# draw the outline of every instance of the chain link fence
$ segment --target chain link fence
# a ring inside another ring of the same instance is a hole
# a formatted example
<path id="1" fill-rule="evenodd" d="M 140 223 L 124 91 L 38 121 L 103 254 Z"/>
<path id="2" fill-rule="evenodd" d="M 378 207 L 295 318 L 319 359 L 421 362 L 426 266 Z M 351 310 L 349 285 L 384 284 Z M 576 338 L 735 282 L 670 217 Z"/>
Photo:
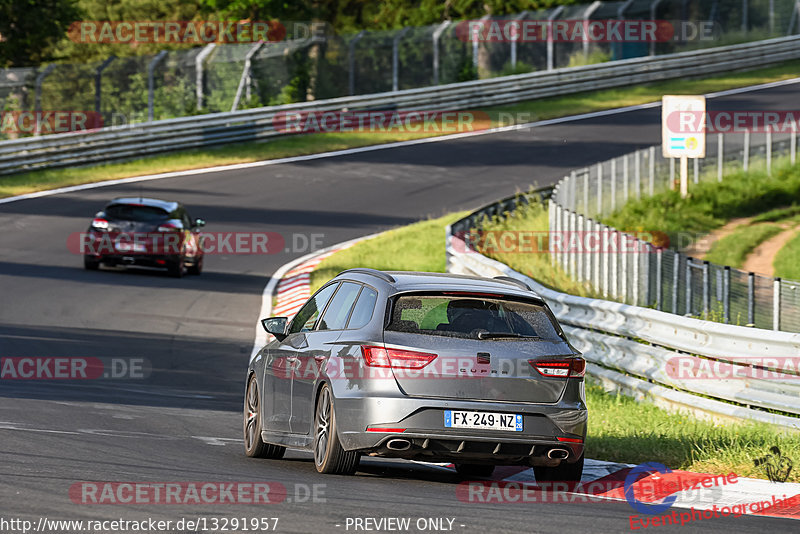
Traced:
<path id="1" fill-rule="evenodd" d="M 164 51 L 156 55 L 122 58 L 110 57 L 92 64 L 58 64 L 38 68 L 0 70 L 0 111 L 58 110 L 100 113 L 106 126 L 231 110 L 431 86 L 510 74 L 537 71 L 756 40 L 800 32 L 799 0 L 630 0 L 565 6 L 481 19 L 484 28 L 534 21 L 546 26 L 557 21 L 572 21 L 585 25 L 592 21 L 655 20 L 670 23 L 674 36 L 654 42 L 618 42 L 549 33 L 549 38 L 514 37 L 471 39 L 470 21 L 448 21 L 440 24 L 389 31 L 365 31 L 350 35 L 336 35 L 326 25 L 324 31 L 299 31 L 290 25 L 284 42 L 209 45 L 183 51 Z M 0 139 L 28 136 L 30 132 L 0 130 Z M 697 38 L 702 30 L 707 39 Z"/>
<path id="2" fill-rule="evenodd" d="M 800 281 L 768 277 L 696 259 L 664 245 L 670 244 L 678 249 L 685 249 L 690 240 L 666 243 L 667 235 L 634 235 L 625 233 L 597 222 L 631 200 L 653 195 L 676 186 L 675 159 L 664 159 L 660 147 L 651 147 L 572 172 L 555 186 L 550 203 L 550 231 L 564 237 L 559 241 L 550 240 L 551 257 L 574 279 L 587 284 L 605 298 L 682 315 L 699 317 L 725 323 L 800 333 Z M 727 174 L 741 170 L 760 169 L 770 173 L 776 160 L 782 157 L 794 165 L 797 159 L 798 137 L 796 129 L 789 133 L 753 133 L 708 135 L 707 158 L 691 160 L 689 180 L 697 183 L 724 179 Z M 576 239 L 575 243 L 566 243 L 566 239 Z"/>

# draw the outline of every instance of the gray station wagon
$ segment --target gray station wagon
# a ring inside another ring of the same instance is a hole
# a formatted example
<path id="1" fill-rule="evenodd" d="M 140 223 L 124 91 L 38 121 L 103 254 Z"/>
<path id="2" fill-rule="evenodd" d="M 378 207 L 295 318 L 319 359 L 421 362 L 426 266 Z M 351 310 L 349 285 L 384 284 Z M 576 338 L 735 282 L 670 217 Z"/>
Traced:
<path id="1" fill-rule="evenodd" d="M 244 441 L 248 457 L 281 458 L 287 447 L 313 451 L 316 468 L 322 473 L 352 474 L 356 469 L 361 455 L 454 463 L 457 471 L 464 477 L 490 476 L 496 465 L 532 465 L 538 481 L 579 482 L 583 467 L 587 417 L 584 389 L 585 359 L 570 345 L 545 301 L 523 283 L 507 276 L 492 279 L 448 274 L 351 269 L 341 273 L 315 293 L 290 321 L 283 317 L 263 318 L 262 325 L 274 338 L 250 361 L 244 404 Z"/>

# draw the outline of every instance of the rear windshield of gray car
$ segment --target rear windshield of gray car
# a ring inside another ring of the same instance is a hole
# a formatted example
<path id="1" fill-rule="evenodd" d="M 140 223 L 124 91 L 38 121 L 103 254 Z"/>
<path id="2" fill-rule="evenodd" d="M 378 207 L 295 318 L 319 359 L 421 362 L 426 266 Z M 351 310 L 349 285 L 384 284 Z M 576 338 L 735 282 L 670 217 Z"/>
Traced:
<path id="1" fill-rule="evenodd" d="M 463 338 L 508 340 L 518 336 L 522 339 L 533 337 L 548 341 L 560 340 L 557 329 L 544 307 L 536 302 L 512 299 L 500 296 L 431 294 L 433 295 L 404 295 L 395 299 L 391 312 L 390 322 L 386 329 L 392 331 Z M 511 334 L 505 338 L 501 334 Z"/>

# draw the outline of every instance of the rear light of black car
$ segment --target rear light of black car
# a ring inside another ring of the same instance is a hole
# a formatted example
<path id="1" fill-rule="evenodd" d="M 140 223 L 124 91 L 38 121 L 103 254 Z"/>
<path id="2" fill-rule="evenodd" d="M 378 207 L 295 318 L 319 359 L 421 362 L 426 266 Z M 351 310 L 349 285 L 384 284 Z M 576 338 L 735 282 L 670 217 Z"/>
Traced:
<path id="1" fill-rule="evenodd" d="M 397 368 L 408 369 L 422 369 L 437 358 L 437 354 L 422 352 L 381 347 L 377 346 L 361 346 L 361 351 L 367 365 L 373 367 Z"/>
<path id="2" fill-rule="evenodd" d="M 585 375 L 586 362 L 584 358 L 577 358 L 573 358 L 553 360 L 536 360 L 534 359 L 528 360 L 529 364 L 543 376 L 548 377 L 571 377 L 579 378 Z"/>

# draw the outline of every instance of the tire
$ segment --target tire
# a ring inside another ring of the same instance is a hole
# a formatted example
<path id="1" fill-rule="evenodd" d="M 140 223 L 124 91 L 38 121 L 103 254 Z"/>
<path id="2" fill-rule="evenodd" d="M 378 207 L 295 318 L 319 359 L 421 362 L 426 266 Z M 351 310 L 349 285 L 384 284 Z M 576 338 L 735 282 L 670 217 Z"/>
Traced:
<path id="1" fill-rule="evenodd" d="M 197 262 L 187 268 L 187 273 L 191 275 L 199 275 L 202 273 L 203 265 L 203 259 L 202 257 L 195 261 Z"/>
<path id="2" fill-rule="evenodd" d="M 465 464 L 455 463 L 455 471 L 462 477 L 467 479 L 474 478 L 488 478 L 493 474 L 495 467 L 494 465 L 477 464 Z"/>
<path id="3" fill-rule="evenodd" d="M 345 451 L 338 438 L 332 394 L 329 387 L 326 383 L 320 391 L 316 405 L 314 421 L 314 463 L 318 472 L 327 474 L 350 475 L 354 473 L 361 457 L 358 451 Z"/>
<path id="4" fill-rule="evenodd" d="M 260 410 L 259 411 L 260 399 L 255 375 L 252 375 L 249 379 L 244 401 L 243 428 L 243 435 L 245 448 L 245 452 L 248 457 L 279 459 L 283 457 L 286 451 L 285 447 L 266 443 L 262 440 L 261 433 L 262 428 Z"/>
<path id="5" fill-rule="evenodd" d="M 175 278 L 180 278 L 184 275 L 185 265 L 184 259 L 181 255 L 177 261 L 168 265 L 168 271 L 169 275 Z"/>
<path id="6" fill-rule="evenodd" d="M 584 455 L 582 455 L 576 463 L 568 463 L 562 460 L 561 464 L 555 467 L 537 466 L 533 467 L 536 482 L 566 482 L 570 491 L 574 489 L 579 483 L 581 479 L 584 463 Z"/>
<path id="7" fill-rule="evenodd" d="M 100 262 L 92 259 L 88 256 L 84 256 L 84 268 L 87 270 L 94 271 L 99 269 Z"/>

